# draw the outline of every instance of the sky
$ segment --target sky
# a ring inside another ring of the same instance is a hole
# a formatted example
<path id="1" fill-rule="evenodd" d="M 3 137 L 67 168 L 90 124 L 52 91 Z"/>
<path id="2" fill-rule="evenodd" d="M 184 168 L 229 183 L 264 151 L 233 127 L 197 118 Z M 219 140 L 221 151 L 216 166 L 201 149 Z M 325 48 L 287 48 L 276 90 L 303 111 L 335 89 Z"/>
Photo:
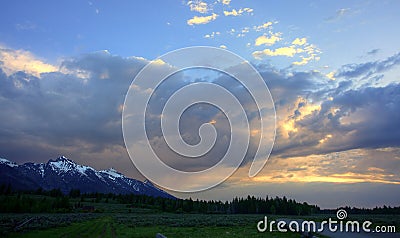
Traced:
<path id="1" fill-rule="evenodd" d="M 256 68 L 268 86 L 275 104 L 276 114 L 276 139 L 271 155 L 264 169 L 254 179 L 247 176 L 249 164 L 245 162 L 227 181 L 212 189 L 196 193 L 173 193 L 179 197 L 221 200 L 229 200 L 235 196 L 284 196 L 330 208 L 346 205 L 362 207 L 372 207 L 384 205 L 400 206 L 400 48 L 398 42 L 400 30 L 396 25 L 400 20 L 398 1 L 239 1 L 232 0 L 200 1 L 12 1 L 1 1 L 0 14 L 0 142 L 0 157 L 20 163 L 29 162 L 45 162 L 62 154 L 79 163 L 102 169 L 113 167 L 130 177 L 144 179 L 129 159 L 122 136 L 121 119 L 125 95 L 133 79 L 146 64 L 170 51 L 192 46 L 211 46 L 229 50 L 246 60 Z M 215 147 L 206 157 L 193 163 L 177 159 L 163 143 L 159 128 L 149 126 L 149 134 L 158 154 L 165 154 L 167 163 L 178 168 L 193 171 L 215 164 L 226 149 L 224 137 L 229 131 L 225 127 L 226 118 L 215 108 L 204 105 L 191 109 L 182 117 L 181 129 L 195 144 L 199 127 L 206 122 L 212 122 L 220 133 Z M 160 90 L 150 106 L 153 114 L 161 114 L 159 101 L 170 96 L 171 92 L 194 81 L 215 82 L 233 92 L 239 88 L 229 77 L 212 72 L 195 70 L 180 75 L 160 86 Z M 240 89 L 237 94 L 248 113 L 254 112 L 250 100 Z M 251 157 L 255 150 L 251 145 L 246 157 Z"/>

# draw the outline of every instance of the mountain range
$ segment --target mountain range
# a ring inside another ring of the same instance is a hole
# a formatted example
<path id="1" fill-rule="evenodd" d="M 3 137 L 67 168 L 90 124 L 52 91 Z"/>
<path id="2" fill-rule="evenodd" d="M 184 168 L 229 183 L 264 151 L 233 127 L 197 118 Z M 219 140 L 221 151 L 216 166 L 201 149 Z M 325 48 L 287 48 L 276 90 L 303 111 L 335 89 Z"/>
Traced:
<path id="1" fill-rule="evenodd" d="M 0 158 L 0 184 L 10 184 L 14 190 L 34 190 L 41 188 L 45 190 L 60 189 L 63 193 L 67 194 L 73 189 L 78 189 L 83 193 L 91 193 L 96 192 L 103 193 L 126 194 L 136 194 L 175 199 L 174 196 L 154 186 L 150 181 L 146 180 L 144 182 L 127 177 L 112 168 L 110 169 L 97 171 L 97 170 L 88 166 L 78 164 L 67 158 L 62 156 L 54 160 L 50 160 L 46 163 L 32 163 L 30 162 L 19 165 L 6 159 Z"/>

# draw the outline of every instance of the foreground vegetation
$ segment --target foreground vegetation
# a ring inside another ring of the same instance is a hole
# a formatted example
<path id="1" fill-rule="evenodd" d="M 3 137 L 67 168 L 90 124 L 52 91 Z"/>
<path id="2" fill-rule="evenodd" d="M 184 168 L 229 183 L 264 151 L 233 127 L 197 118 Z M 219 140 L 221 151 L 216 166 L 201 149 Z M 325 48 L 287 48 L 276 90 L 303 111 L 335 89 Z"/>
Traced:
<path id="1" fill-rule="evenodd" d="M 257 231 L 256 226 L 257 222 L 261 220 L 263 216 L 252 214 L 226 215 L 218 214 L 190 214 L 160 213 L 145 209 L 144 208 L 137 212 L 125 213 L 71 214 L 45 214 L 46 218 L 34 222 L 42 222 L 42 227 L 36 226 L 28 226 L 16 231 L 10 230 L 6 233 L 2 233 L 1 237 L 46 237 L 48 238 L 55 237 L 154 237 L 158 232 L 168 237 L 277 237 L 300 237 L 299 233 L 282 233 L 277 231 L 261 233 Z M 371 220 L 375 223 L 382 223 L 387 225 L 396 221 L 399 226 L 400 215 L 381 215 Z M 83 216 L 74 222 L 65 222 L 54 226 L 46 227 L 45 219 L 73 221 L 71 215 Z M 315 215 L 310 217 L 303 217 L 293 216 L 292 219 L 320 220 L 327 219 L 321 215 Z M 357 220 L 372 219 L 358 215 L 353 219 Z M 268 216 L 269 219 L 273 220 L 281 218 L 281 216 Z M 19 214 L 20 218 L 32 216 L 30 214 Z M 15 214 L 2 214 L 6 216 L 15 216 Z"/>
<path id="2" fill-rule="evenodd" d="M 297 237 L 300 235 L 293 233 L 282 233 L 274 232 L 270 234 L 259 233 L 254 224 L 246 224 L 248 221 L 237 224 L 234 221 L 230 226 L 226 226 L 224 219 L 217 215 L 211 215 L 216 217 L 200 224 L 190 224 L 186 223 L 185 214 L 182 218 L 173 217 L 178 214 L 164 214 L 162 218 L 155 218 L 159 221 L 155 224 L 151 225 L 151 221 L 154 221 L 153 216 L 140 216 L 132 214 L 128 216 L 125 216 L 123 222 L 120 217 L 116 218 L 112 216 L 107 216 L 83 222 L 75 223 L 68 226 L 64 226 L 43 230 L 38 230 L 27 232 L 18 232 L 10 233 L 7 237 L 24 237 L 28 238 L 41 237 L 119 237 L 154 237 L 158 232 L 168 237 L 191 237 L 195 238 L 214 237 Z M 131 221 L 136 220 L 139 216 L 143 223 L 131 223 Z M 174 220 L 178 223 L 169 224 L 170 219 Z M 250 218 L 242 216 L 245 220 Z M 168 218 L 164 220 L 167 216 Z"/>
<path id="3" fill-rule="evenodd" d="M 336 217 L 335 210 L 321 210 L 316 206 L 284 198 L 267 198 L 263 199 L 251 197 L 243 198 L 234 198 L 231 202 L 209 201 L 201 201 L 189 199 L 175 199 L 157 198 L 139 195 L 94 194 L 81 194 L 79 190 L 72 190 L 68 195 L 62 194 L 59 190 L 45 191 L 39 190 L 31 192 L 13 192 L 9 189 L 0 189 L 0 237 L 154 237 L 158 232 L 168 237 L 299 237 L 299 234 L 274 232 L 258 233 L 256 226 L 257 222 L 263 219 L 264 215 L 268 215 L 268 219 L 288 218 L 320 221 Z M 396 230 L 400 231 L 400 215 L 399 208 L 386 207 L 371 209 L 348 208 L 349 219 L 362 221 L 367 220 L 371 221 L 376 225 L 396 225 Z"/>

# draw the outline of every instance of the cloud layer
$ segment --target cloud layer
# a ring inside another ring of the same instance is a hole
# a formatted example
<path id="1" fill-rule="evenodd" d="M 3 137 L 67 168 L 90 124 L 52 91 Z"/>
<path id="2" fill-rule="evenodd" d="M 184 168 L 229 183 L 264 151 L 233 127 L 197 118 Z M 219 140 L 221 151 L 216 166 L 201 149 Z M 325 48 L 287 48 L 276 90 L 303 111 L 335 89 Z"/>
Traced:
<path id="1" fill-rule="evenodd" d="M 256 66 L 270 88 L 277 111 L 277 137 L 272 157 L 276 162 L 272 166 L 277 172 L 284 167 L 292 177 L 283 177 L 268 171 L 259 178 L 278 181 L 297 181 L 330 178 L 332 182 L 339 181 L 346 182 L 363 181 L 385 183 L 397 183 L 399 178 L 392 169 L 398 165 L 398 150 L 400 139 L 400 130 L 397 123 L 400 119 L 400 85 L 395 82 L 379 86 L 367 84 L 353 84 L 359 80 L 367 81 L 397 66 L 399 56 L 397 54 L 384 60 L 355 65 L 345 65 L 335 73 L 336 80 L 331 80 L 319 72 L 294 72 L 280 71 L 263 64 Z M 0 119 L 2 123 L 0 130 L 0 156 L 17 161 L 42 161 L 63 154 L 97 167 L 119 166 L 126 174 L 134 174 L 123 143 L 121 128 L 121 112 L 125 94 L 133 78 L 148 61 L 136 57 L 125 58 L 114 56 L 106 51 L 102 51 L 64 60 L 58 67 L 53 66 L 52 72 L 30 71 L 30 68 L 20 69 L 16 67 L 8 73 L 3 72 L 8 67 L 3 57 L 0 74 Z M 198 127 L 205 122 L 213 122 L 220 135 L 217 145 L 205 159 L 192 162 L 184 162 L 168 151 L 168 147 L 163 142 L 158 124 L 149 128 L 149 135 L 152 142 L 157 145 L 156 152 L 166 156 L 167 163 L 178 168 L 193 171 L 215 164 L 226 149 L 229 134 L 223 114 L 217 109 L 204 105 L 189 109 L 184 115 L 181 126 L 185 139 L 192 144 L 198 142 Z M 190 77 L 183 75 L 174 77 L 170 82 L 160 86 L 160 91 L 154 98 L 150 112 L 155 116 L 160 115 L 162 104 L 175 90 L 191 82 L 208 81 L 218 83 L 237 95 L 245 106 L 250 118 L 255 118 L 251 99 L 242 92 L 242 88 L 226 76 L 205 76 L 195 72 Z M 353 152 L 366 157 L 352 165 L 346 162 Z M 347 167 L 334 167 L 335 153 L 342 153 L 339 157 Z M 295 39 L 293 45 L 305 45 L 306 39 Z M 17 58 L 26 52 L 7 50 L 8 54 L 15 54 Z M 45 64 L 31 56 L 31 61 L 40 65 Z M 298 171 L 309 171 L 302 179 Z M 382 161 L 378 163 L 373 158 L 378 154 Z M 255 147 L 251 147 L 247 156 L 251 157 Z M 326 160 L 326 166 L 317 166 Z M 351 165 L 363 169 L 352 169 Z M 304 170 L 300 163 L 307 165 Z"/>

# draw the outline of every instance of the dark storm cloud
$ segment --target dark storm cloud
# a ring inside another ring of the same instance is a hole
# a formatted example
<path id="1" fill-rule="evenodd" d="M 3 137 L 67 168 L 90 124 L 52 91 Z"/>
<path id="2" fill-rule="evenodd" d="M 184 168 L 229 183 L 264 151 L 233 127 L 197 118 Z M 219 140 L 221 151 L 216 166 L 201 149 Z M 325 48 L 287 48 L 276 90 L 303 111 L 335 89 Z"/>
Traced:
<path id="1" fill-rule="evenodd" d="M 19 161 L 27 160 L 42 161 L 63 153 L 69 155 L 74 154 L 79 161 L 78 151 L 81 149 L 93 153 L 98 153 L 113 145 L 123 145 L 121 130 L 121 105 L 128 87 L 134 76 L 145 64 L 144 60 L 132 58 L 128 59 L 112 56 L 106 52 L 98 52 L 64 61 L 59 72 L 41 74 L 40 78 L 21 72 L 14 73 L 8 76 L 1 71 L 0 78 L 0 119 L 2 123 L 0 131 L 0 155 L 9 159 Z"/>
<path id="2" fill-rule="evenodd" d="M 348 79 L 352 78 L 356 78 L 358 77 L 366 79 L 372 75 L 375 74 L 381 73 L 388 70 L 397 65 L 400 63 L 400 53 L 398 53 L 384 60 L 380 61 L 375 61 L 358 64 L 348 64 L 343 66 L 335 75 L 335 77 L 340 77 Z"/>
<path id="3" fill-rule="evenodd" d="M 156 89 L 148 104 L 148 120 L 146 124 L 147 134 L 155 152 L 165 163 L 176 169 L 187 171 L 196 171 L 205 169 L 211 167 L 221 160 L 225 155 L 231 140 L 231 128 L 228 120 L 225 114 L 218 108 L 209 104 L 201 103 L 192 106 L 185 110 L 180 119 L 179 126 L 183 140 L 192 145 L 200 143 L 199 129 L 201 125 L 213 121 L 217 134 L 217 138 L 216 143 L 208 153 L 195 159 L 189 159 L 174 152 L 169 149 L 162 135 L 160 114 L 161 115 L 166 102 L 177 90 L 190 83 L 207 82 L 212 82 L 222 86 L 235 95 L 244 109 L 250 122 L 250 128 L 257 128 L 258 124 L 258 112 L 253 110 L 254 106 L 254 102 L 249 94 L 238 81 L 222 73 L 205 69 L 191 69 L 174 75 L 164 81 Z M 252 138 L 250 144 L 245 160 L 246 164 L 253 157 L 256 151 L 255 143 L 258 143 L 258 138 Z M 193 98 L 197 94 L 206 96 L 206 92 L 200 90 L 192 93 Z"/>
<path id="4" fill-rule="evenodd" d="M 291 103 L 296 100 L 299 96 L 306 97 L 314 97 L 318 91 L 323 91 L 326 86 L 321 83 L 321 74 L 314 72 L 295 72 L 288 75 L 285 72 L 273 71 L 266 71 L 260 72 L 262 76 L 266 82 L 270 90 L 274 100 L 276 107 L 284 106 Z"/>
<path id="5" fill-rule="evenodd" d="M 290 138 L 291 142 L 280 148 L 276 148 L 275 153 L 287 156 L 303 156 L 313 154 L 321 154 L 338 151 L 342 151 L 360 148 L 380 148 L 400 146 L 400 128 L 398 122 L 400 119 L 400 84 L 395 84 L 380 88 L 365 88 L 361 90 L 350 90 L 338 95 L 331 101 L 327 101 L 322 104 L 320 111 L 309 116 L 297 122 L 296 125 L 299 129 L 297 134 Z M 319 141 L 329 134 L 333 137 L 321 145 Z M 332 113 L 334 109 L 337 113 Z"/>
<path id="6" fill-rule="evenodd" d="M 400 84 L 393 84 L 385 87 L 377 88 L 371 87 L 359 90 L 360 91 L 351 90 L 343 94 L 336 97 L 332 102 L 333 106 L 338 106 L 340 110 L 337 116 L 332 117 L 332 122 L 338 125 L 338 119 L 356 114 L 355 121 L 338 127 L 337 130 L 343 132 L 353 132 L 351 138 L 352 143 L 348 144 L 350 146 L 363 148 L 368 147 L 379 148 L 377 147 L 400 146 L 400 128 L 398 123 L 400 120 Z"/>
<path id="7" fill-rule="evenodd" d="M 143 59 L 118 57 L 105 52 L 98 52 L 64 60 L 58 72 L 41 74 L 39 78 L 23 72 L 18 72 L 8 76 L 0 70 L 0 119 L 2 123 L 0 127 L 0 156 L 19 162 L 26 161 L 43 161 L 61 154 L 70 155 L 77 161 L 92 158 L 100 162 L 111 158 L 123 158 L 129 162 L 123 143 L 121 127 L 121 111 L 125 94 L 133 78 L 146 63 Z M 273 152 L 274 156 L 282 157 L 329 153 L 333 151 L 342 151 L 358 148 L 384 148 L 392 146 L 399 146 L 400 132 L 397 121 L 400 121 L 400 84 L 393 84 L 383 87 L 365 87 L 354 89 L 351 77 L 367 77 L 370 81 L 378 73 L 382 74 L 399 62 L 400 53 L 388 58 L 389 59 L 361 64 L 346 65 L 335 75 L 342 78 L 339 82 L 327 80 L 325 76 L 317 72 L 291 72 L 281 71 L 261 65 L 257 67 L 269 87 L 277 109 L 278 133 Z M 216 159 L 225 152 L 230 130 L 220 111 L 207 107 L 194 107 L 183 115 L 180 129 L 189 143 L 195 144 L 198 140 L 198 128 L 204 123 L 215 119 L 220 143 L 210 155 L 214 159 L 201 161 L 180 163 L 174 153 L 166 153 L 167 148 L 161 139 L 161 132 L 158 121 L 162 106 L 175 90 L 191 82 L 212 81 L 223 86 L 236 95 L 244 106 L 248 116 L 257 128 L 257 111 L 251 98 L 238 83 L 226 76 L 219 76 L 214 79 L 197 77 L 200 73 L 194 73 L 192 77 L 177 76 L 167 83 L 161 86 L 153 98 L 148 112 L 150 117 L 148 128 L 150 140 L 159 146 L 156 150 L 161 154 L 168 155 L 167 161 L 179 168 L 193 171 L 216 163 Z M 283 136 L 281 123 L 292 119 L 297 131 L 289 133 L 288 137 Z M 313 104 L 320 104 L 320 109 L 305 115 L 302 110 Z M 252 143 L 248 152 L 246 161 L 250 161 L 256 147 Z M 325 143 L 320 142 L 325 138 Z"/>
<path id="8" fill-rule="evenodd" d="M 369 62 L 362 64 L 345 65 L 338 72 L 336 76 L 342 80 L 326 82 L 320 80 L 324 77 L 318 73 L 302 73 L 304 77 L 294 74 L 291 78 L 279 73 L 262 73 L 269 85 L 276 104 L 278 120 L 282 124 L 286 121 L 292 121 L 296 132 L 290 132 L 288 137 L 283 136 L 282 127 L 278 127 L 278 133 L 272 155 L 282 157 L 305 156 L 313 154 L 322 154 L 359 148 L 382 148 L 400 145 L 400 130 L 397 123 L 400 118 L 400 85 L 395 82 L 386 86 L 372 85 L 370 82 L 382 79 L 386 71 L 391 69 L 400 62 L 400 54 L 396 54 L 384 60 Z M 320 108 L 307 115 L 300 115 L 301 108 L 316 104 L 320 104 Z M 364 82 L 363 87 L 352 86 L 358 82 L 355 78 L 362 78 Z M 300 97 L 305 99 L 299 103 L 295 100 Z"/>

